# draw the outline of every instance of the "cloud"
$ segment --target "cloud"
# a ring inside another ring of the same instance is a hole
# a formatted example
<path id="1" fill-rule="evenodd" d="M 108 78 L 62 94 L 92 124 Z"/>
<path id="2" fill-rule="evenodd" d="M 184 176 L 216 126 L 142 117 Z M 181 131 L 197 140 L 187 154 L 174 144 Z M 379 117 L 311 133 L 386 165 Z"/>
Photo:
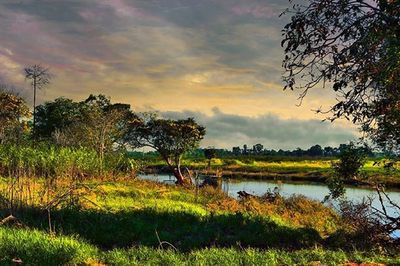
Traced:
<path id="1" fill-rule="evenodd" d="M 190 117 L 194 117 L 198 122 L 206 127 L 207 134 L 202 143 L 202 147 L 211 146 L 230 149 L 233 146 L 241 146 L 244 144 L 253 145 L 259 143 L 263 144 L 267 149 L 283 149 L 308 148 L 313 145 L 318 144 L 325 146 L 337 146 L 342 143 L 346 143 L 357 138 L 357 134 L 354 129 L 345 127 L 314 119 L 315 120 L 283 119 L 275 114 L 269 113 L 253 117 L 233 114 L 228 114 L 221 111 L 217 108 L 214 108 L 211 115 L 207 115 L 201 112 L 191 111 L 188 110 L 180 112 L 160 112 L 161 116 L 166 118 L 179 119 Z"/>
<path id="2" fill-rule="evenodd" d="M 234 14 L 239 15 L 251 15 L 257 18 L 270 18 L 275 17 L 279 15 L 279 12 L 272 7 L 267 5 L 262 5 L 258 4 L 256 5 L 237 5 L 232 7 L 232 10 Z"/>
<path id="3" fill-rule="evenodd" d="M 334 98 L 325 90 L 316 90 L 308 96 L 302 108 L 295 108 L 297 93 L 282 92 L 281 69 L 282 51 L 280 46 L 281 30 L 286 21 L 275 15 L 288 6 L 287 0 L 184 0 L 96 0 L 67 0 L 63 1 L 43 0 L 24 0 L 20 1 L 6 0 L 0 2 L 0 34 L 1 38 L 0 57 L 0 74 L 4 80 L 19 86 L 27 86 L 21 73 L 24 66 L 40 63 L 48 67 L 55 76 L 47 90 L 39 93 L 39 102 L 62 96 L 80 100 L 91 93 L 105 93 L 117 101 L 128 102 L 136 109 L 152 108 L 165 111 L 200 110 L 209 115 L 212 107 L 217 106 L 226 113 L 239 113 L 245 116 L 258 116 L 268 112 L 275 113 L 285 119 L 291 118 L 308 119 L 315 116 L 310 110 L 322 106 L 330 107 Z"/>

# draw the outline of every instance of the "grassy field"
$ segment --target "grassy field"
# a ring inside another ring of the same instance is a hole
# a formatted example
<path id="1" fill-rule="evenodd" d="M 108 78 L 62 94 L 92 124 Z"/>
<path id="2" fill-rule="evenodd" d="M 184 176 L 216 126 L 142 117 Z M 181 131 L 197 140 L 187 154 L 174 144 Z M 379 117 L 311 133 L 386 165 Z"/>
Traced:
<path id="1" fill-rule="evenodd" d="M 35 182 L 31 187 L 32 198 L 29 206 L 21 206 L 12 213 L 20 220 L 14 225 L 0 226 L 0 265 L 12 265 L 12 259 L 21 259 L 24 265 L 309 265 L 318 261 L 327 265 L 335 265 L 348 262 L 382 262 L 397 266 L 400 262 L 399 256 L 373 246 L 365 248 L 343 245 L 340 250 L 332 240 L 344 227 L 340 218 L 335 212 L 319 203 L 299 196 L 286 199 L 278 198 L 274 200 L 250 198 L 240 201 L 228 197 L 216 190 L 208 188 L 199 191 L 137 180 L 99 181 L 93 180 L 84 182 L 85 192 L 81 189 L 77 192 L 78 198 L 66 198 L 67 205 L 59 204 L 51 210 L 50 215 L 43 207 L 42 199 L 37 194 L 45 182 Z M 0 216 L 5 217 L 9 214 L 9 210 L 3 209 Z M 47 200 L 53 202 L 57 197 L 52 194 Z M 57 187 L 62 191 L 62 180 Z M 6 179 L 0 185 L 5 186 Z"/>

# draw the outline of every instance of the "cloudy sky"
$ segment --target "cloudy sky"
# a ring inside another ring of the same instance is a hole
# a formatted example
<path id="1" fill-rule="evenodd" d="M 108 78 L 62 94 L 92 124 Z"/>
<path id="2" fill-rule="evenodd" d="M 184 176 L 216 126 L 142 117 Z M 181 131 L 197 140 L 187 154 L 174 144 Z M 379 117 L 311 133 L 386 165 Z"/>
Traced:
<path id="1" fill-rule="evenodd" d="M 307 147 L 315 143 L 323 145 L 336 145 L 354 138 L 356 131 L 352 126 L 342 121 L 335 124 L 321 123 L 322 116 L 317 116 L 313 111 L 321 106 L 327 108 L 334 102 L 334 95 L 327 89 L 319 88 L 311 92 L 300 107 L 296 106 L 298 92 L 283 91 L 281 82 L 283 53 L 280 44 L 282 27 L 290 18 L 278 16 L 289 5 L 288 0 L 0 0 L 0 81 L 26 89 L 21 93 L 30 98 L 29 87 L 22 74 L 22 67 L 37 63 L 50 67 L 54 77 L 51 85 L 39 94 L 40 102 L 63 96 L 81 100 L 91 93 L 101 93 L 111 96 L 113 101 L 130 103 L 133 109 L 139 111 L 158 110 L 164 116 L 174 118 L 192 116 L 207 127 L 208 134 L 201 146 L 211 145 L 228 148 L 235 145 L 262 143 L 269 148 L 286 148 Z"/>

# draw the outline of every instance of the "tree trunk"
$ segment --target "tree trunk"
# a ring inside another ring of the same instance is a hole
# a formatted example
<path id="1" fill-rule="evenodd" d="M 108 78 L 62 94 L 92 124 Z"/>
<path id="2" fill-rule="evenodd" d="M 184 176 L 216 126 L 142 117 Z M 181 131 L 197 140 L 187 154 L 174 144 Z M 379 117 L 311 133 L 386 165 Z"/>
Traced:
<path id="1" fill-rule="evenodd" d="M 33 141 L 34 147 L 36 144 L 36 111 L 35 113 L 36 105 L 36 88 L 37 86 L 36 81 L 36 77 L 34 77 L 33 80 L 33 88 L 34 92 L 33 103 Z"/>
<path id="2" fill-rule="evenodd" d="M 177 184 L 182 185 L 186 184 L 187 182 L 186 178 L 183 176 L 180 168 L 181 166 L 181 160 L 179 156 L 175 158 L 175 162 L 174 175 L 177 179 Z"/>
<path id="3" fill-rule="evenodd" d="M 180 170 L 181 169 L 175 168 L 173 168 L 173 173 L 176 179 L 177 179 L 176 183 L 179 185 L 183 185 L 186 184 L 186 180 L 184 176 L 182 174 Z"/>
<path id="4" fill-rule="evenodd" d="M 166 161 L 168 166 L 171 170 L 175 178 L 177 179 L 176 184 L 179 185 L 184 185 L 188 183 L 187 179 L 185 178 L 181 172 L 180 167 L 180 158 L 175 158 L 175 162 L 174 162 L 169 158 L 166 156 L 162 156 L 165 161 Z"/>

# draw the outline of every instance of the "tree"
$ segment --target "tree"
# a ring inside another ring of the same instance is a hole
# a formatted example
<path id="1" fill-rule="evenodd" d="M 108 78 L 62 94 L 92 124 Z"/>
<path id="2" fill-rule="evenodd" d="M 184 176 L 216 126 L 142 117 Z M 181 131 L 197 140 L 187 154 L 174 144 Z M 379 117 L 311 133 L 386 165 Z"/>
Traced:
<path id="1" fill-rule="evenodd" d="M 59 99 L 52 103 L 47 103 L 47 106 L 55 106 L 52 118 L 65 115 L 63 120 L 58 122 L 59 128 L 61 134 L 57 134 L 57 138 L 64 141 L 66 145 L 89 147 L 97 151 L 100 161 L 103 162 L 105 153 L 111 151 L 115 145 L 122 145 L 126 135 L 129 129 L 129 125 L 135 121 L 137 117 L 130 109 L 130 105 L 118 103 L 113 104 L 109 98 L 104 95 L 90 95 L 85 101 L 75 103 L 67 99 Z M 46 128 L 53 129 L 53 135 L 59 132 L 54 130 L 55 129 L 50 123 Z M 55 114 L 54 111 L 59 111 Z"/>
<path id="2" fill-rule="evenodd" d="M 216 157 L 216 152 L 217 152 L 215 148 L 214 147 L 210 147 L 205 149 L 204 150 L 204 155 L 208 160 L 208 170 L 210 170 L 211 166 L 211 160 Z"/>
<path id="3" fill-rule="evenodd" d="M 37 89 L 42 89 L 47 85 L 50 83 L 51 75 L 48 68 L 45 68 L 40 65 L 36 64 L 35 64 L 24 69 L 25 74 L 25 78 L 31 81 L 31 85 L 33 90 L 33 132 L 35 136 L 36 128 L 36 93 Z"/>
<path id="4" fill-rule="evenodd" d="M 400 142 L 398 127 L 400 120 L 399 112 L 400 106 L 400 2 L 384 0 L 310 0 L 306 6 L 300 5 L 295 5 L 284 13 L 292 15 L 291 20 L 284 28 L 282 45 L 285 49 L 285 57 L 283 62 L 286 72 L 284 78 L 285 88 L 301 90 L 300 99 L 304 97 L 311 88 L 321 85 L 331 87 L 337 94 L 338 102 L 328 110 L 332 115 L 328 118 L 332 121 L 340 117 L 345 117 L 361 127 L 365 133 L 379 144 L 385 146 L 389 143 L 399 146 Z"/>
<path id="5" fill-rule="evenodd" d="M 17 137 L 23 128 L 26 123 L 21 120 L 30 116 L 29 108 L 27 106 L 24 100 L 20 97 L 12 93 L 8 92 L 0 91 L 0 144 L 10 137 Z"/>
<path id="6" fill-rule="evenodd" d="M 360 170 L 365 163 L 367 155 L 367 149 L 364 147 L 358 147 L 352 142 L 341 150 L 338 156 L 339 161 L 333 164 L 334 176 L 328 180 L 328 189 L 329 187 L 331 197 L 335 199 L 343 195 L 345 192 L 344 183 L 348 182 L 358 178 L 360 175 Z"/>
<path id="7" fill-rule="evenodd" d="M 183 175 L 181 171 L 181 160 L 184 153 L 196 148 L 205 135 L 205 128 L 195 122 L 193 118 L 184 119 L 182 120 L 160 119 L 153 116 L 149 116 L 131 124 L 131 129 L 127 137 L 127 142 L 134 148 L 144 147 L 146 146 L 155 149 L 165 161 L 173 173 L 177 180 L 177 184 L 183 185 L 189 182 Z"/>
<path id="8" fill-rule="evenodd" d="M 89 98 L 84 101 L 81 113 L 82 113 L 81 121 L 75 125 L 75 129 L 80 130 L 82 134 L 82 140 L 96 150 L 100 156 L 100 160 L 103 161 L 105 152 L 111 150 L 115 144 L 124 144 L 123 141 L 129 129 L 130 124 L 137 120 L 137 116 L 130 110 L 130 105 L 119 103 L 112 104 L 110 99 L 103 95 L 94 96 L 90 94 Z"/>
<path id="9" fill-rule="evenodd" d="M 256 144 L 254 145 L 253 146 L 253 150 L 255 154 L 261 154 L 263 150 L 263 148 L 264 148 L 262 144 Z"/>
<path id="10" fill-rule="evenodd" d="M 44 139 L 50 139 L 54 135 L 56 131 L 61 131 L 67 128 L 80 120 L 82 115 L 81 111 L 82 104 L 67 98 L 61 97 L 53 101 L 49 101 L 37 106 L 36 111 L 36 134 L 39 138 Z"/>
<path id="11" fill-rule="evenodd" d="M 318 145 L 315 145 L 309 148 L 307 152 L 309 154 L 307 155 L 314 156 L 322 156 L 323 154 L 323 150 L 321 146 L 317 144 Z"/>
<path id="12" fill-rule="evenodd" d="M 334 148 L 333 148 L 329 146 L 325 147 L 323 151 L 324 155 L 325 156 L 329 156 L 327 157 L 331 156 L 334 156 L 335 155 L 335 151 Z"/>

